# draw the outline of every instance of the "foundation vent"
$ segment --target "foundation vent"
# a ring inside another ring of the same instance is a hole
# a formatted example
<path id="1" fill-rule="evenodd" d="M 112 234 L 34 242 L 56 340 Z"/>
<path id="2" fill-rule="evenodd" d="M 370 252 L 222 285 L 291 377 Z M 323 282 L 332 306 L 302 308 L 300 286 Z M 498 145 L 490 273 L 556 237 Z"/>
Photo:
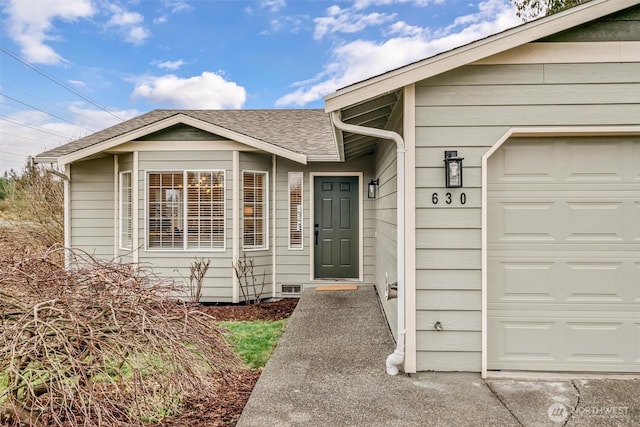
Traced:
<path id="1" fill-rule="evenodd" d="M 302 285 L 300 284 L 281 284 L 281 294 L 284 296 L 297 296 L 301 295 L 302 291 Z"/>

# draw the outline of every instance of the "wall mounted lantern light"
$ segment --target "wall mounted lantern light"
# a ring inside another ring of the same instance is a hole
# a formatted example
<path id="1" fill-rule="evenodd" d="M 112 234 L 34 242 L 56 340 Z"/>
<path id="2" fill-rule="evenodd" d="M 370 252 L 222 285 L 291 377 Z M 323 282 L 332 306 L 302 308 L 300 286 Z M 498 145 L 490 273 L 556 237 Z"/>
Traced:
<path id="1" fill-rule="evenodd" d="M 377 191 L 379 184 L 379 179 L 375 179 L 375 180 L 370 181 L 368 185 L 368 198 L 371 199 L 375 199 L 377 195 Z"/>
<path id="2" fill-rule="evenodd" d="M 444 160 L 445 164 L 445 179 L 447 188 L 457 188 L 463 186 L 463 178 L 462 174 L 463 170 L 462 164 L 463 158 L 459 157 L 457 151 L 445 151 L 445 156 Z"/>

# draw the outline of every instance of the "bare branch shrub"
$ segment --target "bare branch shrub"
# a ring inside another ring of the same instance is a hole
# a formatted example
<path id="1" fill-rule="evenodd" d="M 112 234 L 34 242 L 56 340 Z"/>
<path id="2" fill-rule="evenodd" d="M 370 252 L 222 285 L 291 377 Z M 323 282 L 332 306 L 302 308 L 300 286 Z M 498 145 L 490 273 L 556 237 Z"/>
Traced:
<path id="1" fill-rule="evenodd" d="M 254 304 L 259 305 L 262 300 L 262 295 L 264 291 L 266 271 L 262 273 L 262 281 L 258 284 L 255 272 L 255 263 L 253 258 L 247 258 L 244 252 L 242 258 L 237 260 L 233 265 L 234 272 L 238 280 L 244 303 L 249 303 L 253 295 Z"/>
<path id="2" fill-rule="evenodd" d="M 202 296 L 202 289 L 204 278 L 209 268 L 210 260 L 199 259 L 196 257 L 194 261 L 190 266 L 190 273 L 189 284 L 190 296 L 191 302 L 199 303 Z"/>
<path id="3" fill-rule="evenodd" d="M 0 385 L 4 376 L 6 387 L 0 386 L 0 423 L 67 426 L 90 425 L 141 425 L 179 412 L 184 403 L 195 396 L 212 395 L 217 386 L 242 365 L 231 351 L 221 332 L 212 326 L 210 317 L 174 297 L 180 291 L 177 284 L 160 281 L 145 270 L 133 265 L 100 261 L 84 253 L 71 252 L 72 267 L 66 270 L 57 261 L 59 248 L 38 256 L 18 251 L 0 254 Z"/>
<path id="4" fill-rule="evenodd" d="M 21 233 L 16 233 L 15 237 L 22 239 L 24 243 L 43 250 L 55 244 L 62 244 L 64 233 L 64 184 L 61 178 L 47 171 L 44 166 L 39 165 L 32 168 L 25 168 L 21 175 L 13 175 L 6 184 L 11 190 L 6 192 L 6 216 L 13 221 L 12 226 L 20 229 Z"/>

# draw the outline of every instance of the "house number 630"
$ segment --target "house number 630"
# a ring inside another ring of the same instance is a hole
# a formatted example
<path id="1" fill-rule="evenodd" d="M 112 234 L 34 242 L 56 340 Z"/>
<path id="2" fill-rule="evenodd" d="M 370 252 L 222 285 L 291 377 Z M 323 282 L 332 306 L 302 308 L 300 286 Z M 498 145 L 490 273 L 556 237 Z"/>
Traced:
<path id="1" fill-rule="evenodd" d="M 453 197 L 452 193 L 448 192 L 444 194 L 444 200 L 446 204 L 452 204 L 453 202 Z M 433 193 L 432 196 L 432 202 L 434 205 L 439 203 L 439 194 L 437 193 Z M 466 193 L 462 192 L 464 193 L 460 193 L 460 204 L 464 205 L 465 203 L 466 205 Z"/>

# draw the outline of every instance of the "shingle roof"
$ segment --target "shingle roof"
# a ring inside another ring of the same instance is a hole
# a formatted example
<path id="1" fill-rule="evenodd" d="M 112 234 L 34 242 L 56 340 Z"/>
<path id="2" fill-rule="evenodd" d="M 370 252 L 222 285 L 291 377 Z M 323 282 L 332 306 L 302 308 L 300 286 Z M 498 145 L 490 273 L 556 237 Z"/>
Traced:
<path id="1" fill-rule="evenodd" d="M 39 154 L 35 158 L 58 158 L 126 134 L 176 115 L 185 115 L 204 122 L 221 127 L 226 129 L 296 153 L 312 156 L 336 156 L 336 147 L 334 137 L 328 115 L 321 109 L 294 109 L 288 110 L 266 109 L 264 110 L 155 110 L 82 138 Z"/>

